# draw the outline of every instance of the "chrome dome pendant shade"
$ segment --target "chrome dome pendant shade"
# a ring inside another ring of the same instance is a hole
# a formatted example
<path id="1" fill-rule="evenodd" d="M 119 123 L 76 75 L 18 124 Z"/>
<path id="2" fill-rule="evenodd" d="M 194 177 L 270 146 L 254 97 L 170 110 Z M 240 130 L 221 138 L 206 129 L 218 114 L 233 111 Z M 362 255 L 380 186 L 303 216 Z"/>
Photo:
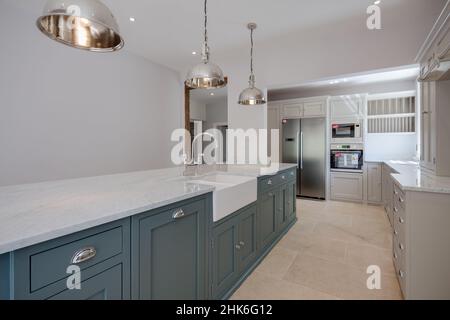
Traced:
<path id="1" fill-rule="evenodd" d="M 255 87 L 255 77 L 253 67 L 253 49 L 254 45 L 253 38 L 253 32 L 258 26 L 254 23 L 249 23 L 247 27 L 250 31 L 251 47 L 251 54 L 250 69 L 251 73 L 249 79 L 249 87 L 242 91 L 239 97 L 239 104 L 248 106 L 261 105 L 267 104 L 265 99 L 264 94 L 260 89 Z"/>
<path id="2" fill-rule="evenodd" d="M 124 46 L 124 42 L 119 33 L 119 27 L 111 11 L 100 0 L 48 0 L 45 6 L 43 15 L 37 19 L 37 26 L 42 33 L 54 40 L 69 46 L 80 49 L 96 52 L 111 52 L 119 50 Z"/>
<path id="3" fill-rule="evenodd" d="M 220 67 L 209 60 L 210 54 L 208 43 L 207 24 L 208 20 L 207 15 L 207 0 L 205 0 L 204 3 L 204 41 L 202 49 L 202 62 L 194 67 L 188 72 L 185 84 L 189 87 L 193 89 L 213 89 L 220 88 L 226 86 L 226 82 L 222 71 Z"/>

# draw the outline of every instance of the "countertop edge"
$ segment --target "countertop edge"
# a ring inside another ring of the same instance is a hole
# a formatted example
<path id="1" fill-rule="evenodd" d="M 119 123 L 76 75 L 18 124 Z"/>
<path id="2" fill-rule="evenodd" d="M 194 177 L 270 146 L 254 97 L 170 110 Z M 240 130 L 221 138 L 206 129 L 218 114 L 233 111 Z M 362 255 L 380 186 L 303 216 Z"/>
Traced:
<path id="1" fill-rule="evenodd" d="M 190 199 L 210 193 L 214 191 L 214 186 L 209 190 L 202 190 L 194 192 L 168 200 L 155 203 L 140 208 L 132 209 L 119 213 L 110 215 L 96 219 L 89 220 L 80 224 L 58 229 L 53 229 L 47 232 L 32 236 L 22 240 L 13 240 L 12 242 L 0 245 L 0 255 L 18 250 L 45 242 L 93 228 L 116 221 L 127 218 L 169 205 L 182 201 Z"/>

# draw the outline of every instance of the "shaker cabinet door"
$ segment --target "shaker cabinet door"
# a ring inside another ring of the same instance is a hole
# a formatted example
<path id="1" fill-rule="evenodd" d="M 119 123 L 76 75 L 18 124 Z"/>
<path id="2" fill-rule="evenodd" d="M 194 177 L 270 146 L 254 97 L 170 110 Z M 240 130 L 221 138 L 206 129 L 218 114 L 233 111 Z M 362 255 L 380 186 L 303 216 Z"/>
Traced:
<path id="1" fill-rule="evenodd" d="M 135 253 L 133 259 L 133 294 L 135 299 L 151 299 L 155 300 L 170 299 L 180 300 L 206 299 L 207 262 L 206 258 L 207 242 L 207 225 L 208 217 L 206 213 L 206 200 L 199 200 L 158 213 L 138 216 L 133 222 L 134 236 L 133 249 Z"/>
<path id="2" fill-rule="evenodd" d="M 238 246 L 238 227 L 236 218 L 234 218 L 225 222 L 214 228 L 213 233 L 212 268 L 212 295 L 214 299 L 220 299 L 232 286 L 236 281 L 238 277 L 238 258 L 236 253 Z"/>
<path id="3" fill-rule="evenodd" d="M 280 193 L 279 188 L 275 190 L 271 191 L 261 194 L 259 203 L 258 212 L 258 216 L 259 232 L 258 230 L 259 238 L 259 245 L 258 247 L 260 250 L 271 244 L 276 237 L 277 231 L 277 216 L 279 213 L 279 201 Z"/>

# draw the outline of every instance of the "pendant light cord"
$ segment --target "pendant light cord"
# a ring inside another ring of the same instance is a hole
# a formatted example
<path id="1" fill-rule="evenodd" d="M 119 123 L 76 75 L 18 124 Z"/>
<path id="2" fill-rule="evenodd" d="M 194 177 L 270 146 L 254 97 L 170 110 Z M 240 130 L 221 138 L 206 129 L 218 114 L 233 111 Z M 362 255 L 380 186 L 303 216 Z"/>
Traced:
<path id="1" fill-rule="evenodd" d="M 254 46 L 253 35 L 253 31 L 255 30 L 251 29 L 251 35 L 250 33 L 251 43 L 251 53 L 250 51 L 251 55 L 251 75 L 254 75 L 253 62 L 253 52 Z"/>
<path id="2" fill-rule="evenodd" d="M 208 38 L 207 25 L 208 21 L 207 10 L 207 0 L 205 0 L 204 3 L 204 42 L 202 50 L 202 59 L 205 64 L 209 62 L 209 53 Z"/>
<path id="3" fill-rule="evenodd" d="M 208 40 L 207 29 L 207 24 L 208 20 L 207 13 L 207 0 L 205 0 L 204 3 L 204 41 L 207 45 Z"/>

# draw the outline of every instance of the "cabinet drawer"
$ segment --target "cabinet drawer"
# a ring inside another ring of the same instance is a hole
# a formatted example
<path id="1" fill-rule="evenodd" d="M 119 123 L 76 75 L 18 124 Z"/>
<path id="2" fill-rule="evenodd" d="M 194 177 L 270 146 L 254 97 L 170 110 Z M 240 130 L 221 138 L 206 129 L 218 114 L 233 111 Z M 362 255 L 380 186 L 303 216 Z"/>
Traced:
<path id="1" fill-rule="evenodd" d="M 293 168 L 293 169 L 288 170 L 282 173 L 281 175 L 282 177 L 284 176 L 287 178 L 285 179 L 282 178 L 282 181 L 287 180 L 287 181 L 294 180 L 296 179 L 297 175 L 297 168 Z"/>
<path id="2" fill-rule="evenodd" d="M 397 206 L 397 208 L 405 208 L 406 195 L 405 194 L 397 185 L 394 185 L 394 192 L 393 196 L 394 202 L 394 206 Z"/>
<path id="3" fill-rule="evenodd" d="M 81 290 L 66 290 L 50 298 L 49 300 L 121 300 L 125 298 L 123 294 L 123 284 L 122 277 L 123 271 L 122 265 L 117 265 L 103 272 L 81 282 Z"/>
<path id="4" fill-rule="evenodd" d="M 262 193 L 263 193 L 279 185 L 281 181 L 281 177 L 278 175 L 274 175 L 260 180 L 259 185 L 259 192 Z"/>
<path id="5" fill-rule="evenodd" d="M 31 292 L 38 290 L 52 283 L 65 278 L 68 276 L 67 271 L 68 266 L 73 265 L 78 265 L 82 270 L 98 263 L 104 261 L 121 253 L 123 249 L 123 231 L 121 226 L 75 241 L 35 253 L 29 256 L 30 286 Z M 77 263 L 73 260 L 76 256 L 78 252 L 79 258 L 83 258 L 83 253 L 85 260 Z"/>
<path id="6" fill-rule="evenodd" d="M 404 295 L 405 295 L 406 289 L 406 279 L 407 273 L 406 262 L 406 258 L 405 251 L 400 249 L 399 248 L 399 243 L 397 239 L 394 239 L 393 244 L 394 248 L 393 249 L 393 256 L 394 266 L 396 271 L 397 277 L 399 281 L 400 287 Z"/>

